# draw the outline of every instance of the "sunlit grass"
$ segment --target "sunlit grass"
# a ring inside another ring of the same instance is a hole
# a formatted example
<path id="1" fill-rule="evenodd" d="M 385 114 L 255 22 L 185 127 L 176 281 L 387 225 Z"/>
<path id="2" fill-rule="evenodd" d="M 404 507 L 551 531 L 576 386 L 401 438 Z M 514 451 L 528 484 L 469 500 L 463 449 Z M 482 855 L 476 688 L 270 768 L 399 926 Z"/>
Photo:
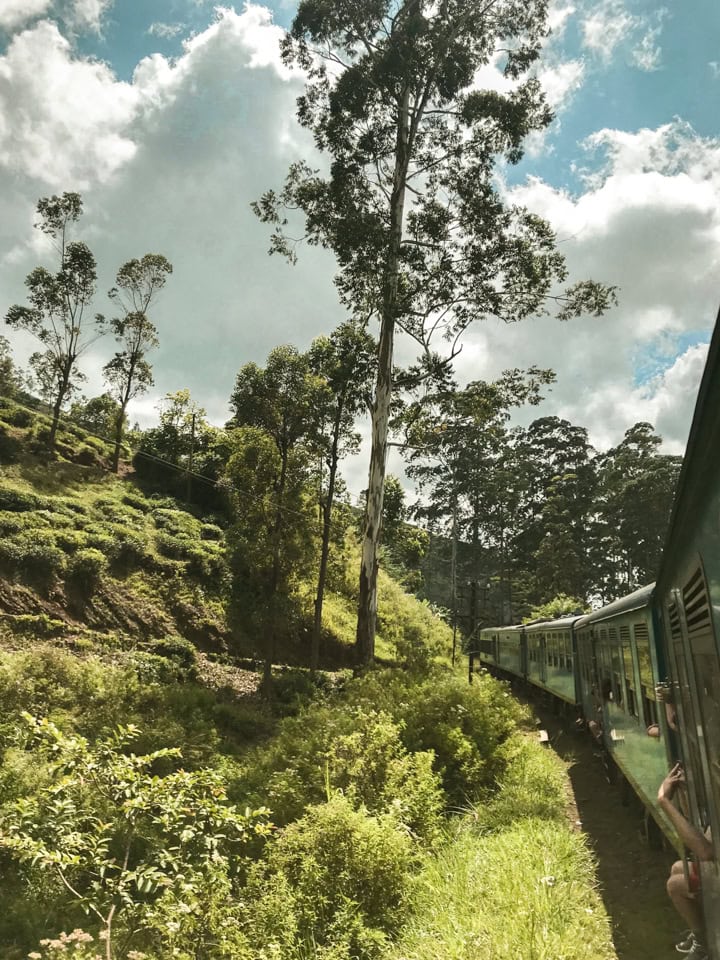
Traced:
<path id="1" fill-rule="evenodd" d="M 594 885 L 593 861 L 581 835 L 570 832 L 568 826 L 536 819 L 522 820 L 500 833 L 483 834 L 468 826 L 463 827 L 438 856 L 429 860 L 418 880 L 413 915 L 396 947 L 387 954 L 387 960 L 592 960 L 616 960 L 608 919 Z"/>

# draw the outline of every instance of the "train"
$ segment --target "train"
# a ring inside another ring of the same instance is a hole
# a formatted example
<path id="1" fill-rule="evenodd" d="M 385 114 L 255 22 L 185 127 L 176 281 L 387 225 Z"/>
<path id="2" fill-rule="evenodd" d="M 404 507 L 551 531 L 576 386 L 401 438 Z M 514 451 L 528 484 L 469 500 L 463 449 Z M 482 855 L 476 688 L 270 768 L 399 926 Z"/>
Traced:
<path id="1" fill-rule="evenodd" d="M 714 859 L 694 865 L 700 872 L 708 951 L 713 960 L 720 960 L 720 650 L 717 642 L 720 635 L 720 312 L 709 347 L 660 566 L 656 581 L 589 614 L 521 624 L 482 628 L 469 650 L 471 672 L 479 667 L 543 693 L 557 708 L 574 713 L 578 725 L 588 725 L 601 746 L 610 771 L 621 776 L 623 784 L 637 796 L 644 810 L 648 836 L 666 840 L 686 860 L 686 852 L 672 825 L 657 802 L 657 789 L 671 766 L 682 762 L 686 780 L 685 814 L 701 832 L 710 827 Z"/>

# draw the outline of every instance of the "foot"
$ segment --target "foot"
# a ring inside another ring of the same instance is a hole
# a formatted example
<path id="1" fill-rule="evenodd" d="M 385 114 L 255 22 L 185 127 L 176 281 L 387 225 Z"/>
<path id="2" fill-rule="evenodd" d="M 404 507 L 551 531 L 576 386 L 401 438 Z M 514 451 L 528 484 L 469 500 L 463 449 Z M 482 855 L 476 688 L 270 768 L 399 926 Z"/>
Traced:
<path id="1" fill-rule="evenodd" d="M 696 941 L 695 934 L 691 929 L 684 931 L 680 940 L 675 945 L 676 950 L 680 953 L 687 954 L 693 947 Z"/>

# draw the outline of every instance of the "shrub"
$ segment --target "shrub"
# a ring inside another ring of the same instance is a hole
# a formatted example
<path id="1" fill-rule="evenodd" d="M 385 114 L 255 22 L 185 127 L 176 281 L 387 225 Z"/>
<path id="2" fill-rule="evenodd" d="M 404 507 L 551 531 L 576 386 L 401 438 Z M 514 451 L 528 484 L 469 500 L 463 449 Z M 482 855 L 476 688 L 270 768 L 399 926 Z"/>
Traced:
<path id="1" fill-rule="evenodd" d="M 64 621 L 50 618 L 47 614 L 23 614 L 21 615 L 7 616 L 14 633 L 30 636 L 34 638 L 46 638 L 60 636 L 64 633 L 66 625 Z"/>
<path id="2" fill-rule="evenodd" d="M 164 638 L 152 641 L 149 646 L 150 653 L 171 660 L 180 668 L 189 674 L 195 672 L 197 664 L 197 650 L 191 642 L 180 636 L 171 635 Z"/>
<path id="3" fill-rule="evenodd" d="M 31 534 L 25 534 L 15 542 L 20 572 L 31 581 L 47 586 L 53 583 L 57 577 L 61 576 L 65 565 L 65 555 L 44 532 L 42 541 Z"/>
<path id="4" fill-rule="evenodd" d="M 257 870 L 250 884 L 251 894 L 261 901 L 269 896 L 283 914 L 269 924 L 266 911 L 265 924 L 277 930 L 279 922 L 297 930 L 296 937 L 301 944 L 315 944 L 321 948 L 345 946 L 349 955 L 363 960 L 379 955 L 388 938 L 398 930 L 406 914 L 411 872 L 417 863 L 409 838 L 397 830 L 391 820 L 354 810 L 346 798 L 334 796 L 329 802 L 309 808 L 303 818 L 285 829 L 276 842 L 269 847 L 266 863 Z M 277 897 L 278 887 L 282 888 L 283 896 Z"/>
<path id="5" fill-rule="evenodd" d="M 357 728 L 351 733 L 340 736 L 333 741 L 328 762 L 328 778 L 331 785 L 338 788 L 349 798 L 372 813 L 386 813 L 400 825 L 415 835 L 432 842 L 439 834 L 444 798 L 439 777 L 432 769 L 434 755 L 430 752 L 409 753 L 402 743 L 401 730 L 387 714 L 357 715 Z"/>
<path id="6" fill-rule="evenodd" d="M 100 583 L 101 578 L 107 569 L 108 564 L 104 555 L 96 549 L 87 548 L 78 550 L 68 561 L 66 571 L 66 579 L 71 587 L 89 597 L 95 593 Z"/>
<path id="7" fill-rule="evenodd" d="M 145 542 L 139 537 L 128 534 L 122 534 L 118 539 L 114 540 L 109 552 L 109 559 L 119 568 L 127 572 L 133 569 L 140 569 L 146 567 L 150 558 Z"/>
<path id="8" fill-rule="evenodd" d="M 200 547 L 190 547 L 187 551 L 187 571 L 188 575 L 202 581 L 210 583 L 221 581 L 227 573 L 227 566 L 223 552 L 208 551 Z"/>
<path id="9" fill-rule="evenodd" d="M 477 675 L 472 685 L 448 671 L 437 669 L 423 680 L 401 671 L 377 671 L 349 684 L 348 698 L 362 706 L 369 704 L 386 711 L 402 724 L 404 744 L 411 751 L 432 750 L 435 756 L 435 769 L 441 776 L 444 788 L 451 802 L 460 805 L 489 795 L 504 764 L 498 749 L 527 717 L 527 710 L 510 697 L 506 685 L 484 674 Z"/>
<path id="10" fill-rule="evenodd" d="M 219 541 L 223 539 L 224 533 L 221 527 L 215 524 L 209 523 L 205 523 L 201 526 L 200 533 L 201 539 L 206 540 L 212 540 Z"/>
<path id="11" fill-rule="evenodd" d="M 193 900 L 211 873 L 229 874 L 231 862 L 240 859 L 252 840 L 267 833 L 264 810 L 241 812 L 226 802 L 224 784 L 217 772 L 177 769 L 181 751 L 173 748 L 142 756 L 128 749 L 138 737 L 138 730 L 131 725 L 120 727 L 110 737 L 91 746 L 84 737 L 66 737 L 53 723 L 23 714 L 30 732 L 29 744 L 38 760 L 52 760 L 52 780 L 35 794 L 3 810 L 0 846 L 19 862 L 28 864 L 27 875 L 31 883 L 36 872 L 50 869 L 64 880 L 66 901 L 87 905 L 85 891 L 91 891 L 93 922 L 100 921 L 100 935 L 107 942 L 107 955 L 111 956 L 112 934 L 122 941 L 129 931 L 144 926 L 139 920 L 161 899 L 165 890 L 181 882 L 184 895 Z M 169 762 L 170 771 L 158 775 L 157 760 Z M 175 924 L 167 926 L 164 939 L 173 939 Z M 114 856 L 116 850 L 125 851 L 124 860 Z"/>
<path id="12" fill-rule="evenodd" d="M 19 532 L 25 525 L 24 519 L 15 513 L 4 511 L 0 513 L 0 536 L 5 536 Z"/>
<path id="13" fill-rule="evenodd" d="M 55 539 L 57 546 L 67 554 L 74 554 L 88 545 L 88 537 L 84 532 L 75 530 L 62 530 L 55 535 Z"/>
<path id="14" fill-rule="evenodd" d="M 155 535 L 155 541 L 158 551 L 164 556 L 170 559 L 182 560 L 186 560 L 192 557 L 193 545 L 191 541 L 160 531 Z"/>
<path id="15" fill-rule="evenodd" d="M 101 457 L 93 447 L 86 443 L 70 451 L 69 455 L 75 463 L 85 466 L 100 466 L 103 462 Z"/>
<path id="16" fill-rule="evenodd" d="M 192 539 L 197 538 L 201 526 L 198 520 L 185 511 L 179 509 L 156 508 L 151 511 L 157 527 L 169 534 L 179 538 Z"/>
<path id="17" fill-rule="evenodd" d="M 148 684 L 171 684 L 185 681 L 186 673 L 178 663 L 165 657 L 151 652 L 135 651 L 128 656 L 128 662 L 136 672 L 140 682 Z"/>
<path id="18" fill-rule="evenodd" d="M 0 463 L 8 464 L 17 462 L 23 446 L 21 439 L 17 436 L 16 432 L 8 429 L 4 424 L 0 423 Z"/>
<path id="19" fill-rule="evenodd" d="M 4 488 L 0 487 L 0 510 L 15 512 L 35 511 L 49 508 L 50 504 L 48 500 L 33 493 L 12 488 Z"/>
<path id="20" fill-rule="evenodd" d="M 20 407 L 15 406 L 8 410 L 4 418 L 7 422 L 16 427 L 23 428 L 29 427 L 35 418 L 33 413 Z"/>
<path id="21" fill-rule="evenodd" d="M 122 495 L 121 500 L 123 503 L 143 513 L 147 513 L 151 508 L 151 503 L 146 498 L 139 494 L 127 493 Z"/>

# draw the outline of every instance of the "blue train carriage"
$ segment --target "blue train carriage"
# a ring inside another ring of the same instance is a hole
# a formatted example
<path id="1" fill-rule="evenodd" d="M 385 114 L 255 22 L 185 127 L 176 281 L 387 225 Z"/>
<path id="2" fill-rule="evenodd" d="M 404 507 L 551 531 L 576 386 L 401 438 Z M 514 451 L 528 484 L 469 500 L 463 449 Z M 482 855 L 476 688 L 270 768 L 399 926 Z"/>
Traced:
<path id="1" fill-rule="evenodd" d="M 524 628 L 526 640 L 527 678 L 533 685 L 544 690 L 565 703 L 576 706 L 579 702 L 579 687 L 575 668 L 576 658 L 575 625 L 581 617 L 568 617 L 559 619 L 526 624 Z"/>
<path id="2" fill-rule="evenodd" d="M 658 658 L 658 641 L 654 607 L 654 585 L 648 585 L 582 618 L 576 625 L 580 695 L 585 717 L 598 723 L 606 749 L 653 819 L 673 844 L 677 843 L 673 830 L 657 805 L 657 790 L 668 768 L 669 742 L 664 708 L 659 710 L 654 688 L 663 671 Z"/>
<path id="3" fill-rule="evenodd" d="M 481 630 L 479 640 L 479 659 L 485 667 L 499 673 L 511 675 L 524 678 L 526 673 L 525 659 L 524 628 L 520 625 L 498 627 L 489 627 Z"/>
<path id="4" fill-rule="evenodd" d="M 720 635 L 720 472 L 717 455 L 720 448 L 720 316 L 714 332 L 698 397 L 656 591 L 664 628 L 668 672 L 677 719 L 677 746 L 686 771 L 688 816 L 701 831 L 711 827 L 714 859 L 699 866 L 709 949 L 713 960 L 720 960 L 720 654 L 718 642 Z"/>

